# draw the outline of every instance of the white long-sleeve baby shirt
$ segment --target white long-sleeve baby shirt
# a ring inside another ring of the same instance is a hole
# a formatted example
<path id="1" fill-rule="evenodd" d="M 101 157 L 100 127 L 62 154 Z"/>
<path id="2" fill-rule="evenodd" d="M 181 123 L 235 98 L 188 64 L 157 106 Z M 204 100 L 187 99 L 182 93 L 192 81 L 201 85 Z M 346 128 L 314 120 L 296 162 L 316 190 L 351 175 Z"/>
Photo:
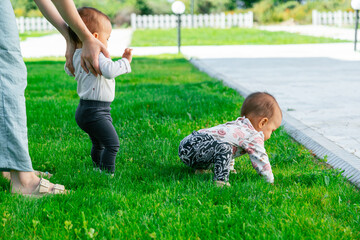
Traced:
<path id="1" fill-rule="evenodd" d="M 86 100 L 92 100 L 108 102 L 113 102 L 115 95 L 115 80 L 114 78 L 120 75 L 131 72 L 131 67 L 129 61 L 125 58 L 120 59 L 116 61 L 112 61 L 111 59 L 107 58 L 101 53 L 99 55 L 99 67 L 102 75 L 95 76 L 91 72 L 87 73 L 82 69 L 81 64 L 81 57 L 82 49 L 77 49 L 74 54 L 73 59 L 73 63 L 75 70 L 75 78 L 78 83 L 77 88 L 77 92 L 80 98 Z M 65 72 L 70 76 L 74 76 L 69 70 L 65 65 Z"/>

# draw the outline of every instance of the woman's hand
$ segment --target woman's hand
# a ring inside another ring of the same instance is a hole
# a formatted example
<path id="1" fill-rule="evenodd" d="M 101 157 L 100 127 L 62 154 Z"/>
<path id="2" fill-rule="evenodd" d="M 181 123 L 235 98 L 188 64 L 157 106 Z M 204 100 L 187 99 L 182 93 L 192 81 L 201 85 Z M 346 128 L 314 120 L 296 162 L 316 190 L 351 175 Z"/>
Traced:
<path id="1" fill-rule="evenodd" d="M 66 59 L 66 65 L 65 65 L 70 71 L 74 76 L 75 74 L 75 70 L 73 64 L 73 56 L 76 49 L 76 43 L 71 40 L 67 40 L 66 43 L 66 51 L 65 55 Z"/>
<path id="2" fill-rule="evenodd" d="M 105 57 L 110 58 L 110 56 L 106 48 L 101 42 L 91 35 L 92 36 L 88 38 L 82 42 L 83 46 L 82 45 L 81 65 L 84 70 L 88 73 L 89 71 L 93 73 L 96 76 L 101 73 L 99 66 L 99 53 L 101 52 L 103 53 Z"/>

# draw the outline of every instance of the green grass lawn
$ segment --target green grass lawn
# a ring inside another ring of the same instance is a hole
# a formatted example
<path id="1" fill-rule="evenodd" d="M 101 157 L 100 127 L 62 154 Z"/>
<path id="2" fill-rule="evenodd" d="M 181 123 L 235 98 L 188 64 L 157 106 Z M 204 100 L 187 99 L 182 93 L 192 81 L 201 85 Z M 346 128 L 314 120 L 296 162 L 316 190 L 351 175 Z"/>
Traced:
<path id="1" fill-rule="evenodd" d="M 328 38 L 306 36 L 292 33 L 282 32 L 272 32 L 250 28 L 212 29 L 214 28 L 201 28 L 197 29 L 182 29 L 181 34 L 181 45 L 239 45 L 284 44 L 294 44 L 317 43 L 328 43 L 345 42 L 345 41 Z M 134 46 L 173 46 L 177 45 L 177 29 L 166 29 L 144 30 L 139 29 L 134 32 L 131 45 Z"/>
<path id="2" fill-rule="evenodd" d="M 178 159 L 177 152 L 179 142 L 194 130 L 215 125 L 238 118 L 243 98 L 232 89 L 198 71 L 184 59 L 178 56 L 163 55 L 157 57 L 133 58 L 133 73 L 117 78 L 116 98 L 112 105 L 112 117 L 120 139 L 121 148 L 117 157 L 115 178 L 93 171 L 90 155 L 90 141 L 85 133 L 81 131 L 75 123 L 74 116 L 78 101 L 75 81 L 63 72 L 64 61 L 48 60 L 28 61 L 28 87 L 26 92 L 28 121 L 29 147 L 35 169 L 51 171 L 54 175 L 51 181 L 63 184 L 74 192 L 65 196 L 46 197 L 38 200 L 9 194 L 9 185 L 4 179 L 0 180 L 1 239 L 200 239 L 360 239 L 360 192 L 342 177 L 339 172 L 330 169 L 321 161 L 316 160 L 306 149 L 293 141 L 282 128 L 277 130 L 266 144 L 275 177 L 275 185 L 270 185 L 257 175 L 246 155 L 236 160 L 237 175 L 230 175 L 231 187 L 220 189 L 213 185 L 212 174 L 196 175 Z"/>

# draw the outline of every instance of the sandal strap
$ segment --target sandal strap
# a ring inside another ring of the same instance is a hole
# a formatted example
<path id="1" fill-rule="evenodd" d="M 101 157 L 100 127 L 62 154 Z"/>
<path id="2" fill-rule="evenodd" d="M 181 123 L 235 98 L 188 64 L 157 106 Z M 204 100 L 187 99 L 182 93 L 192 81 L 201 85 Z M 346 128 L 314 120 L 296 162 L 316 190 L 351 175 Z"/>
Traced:
<path id="1" fill-rule="evenodd" d="M 66 190 L 65 189 L 64 185 L 56 184 L 54 184 L 53 190 L 52 190 L 54 194 L 65 193 Z"/>
<path id="2" fill-rule="evenodd" d="M 50 193 L 49 188 L 50 190 L 50 184 L 51 184 L 49 180 L 41 178 L 39 185 L 39 193 Z M 66 191 L 64 185 L 56 184 L 55 183 L 51 191 L 54 194 L 58 194 L 67 192 Z"/>
<path id="3" fill-rule="evenodd" d="M 39 193 L 47 193 L 49 190 L 50 184 L 49 180 L 47 180 L 42 178 L 40 179 L 39 188 Z"/>

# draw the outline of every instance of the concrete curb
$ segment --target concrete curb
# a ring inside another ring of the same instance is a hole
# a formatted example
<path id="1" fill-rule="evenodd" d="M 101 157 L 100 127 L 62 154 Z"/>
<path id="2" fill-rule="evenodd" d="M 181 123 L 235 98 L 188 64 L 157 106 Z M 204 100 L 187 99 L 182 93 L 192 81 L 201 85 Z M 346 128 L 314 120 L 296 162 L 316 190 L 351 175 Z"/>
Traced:
<path id="1" fill-rule="evenodd" d="M 360 188 L 360 158 L 350 153 L 302 123 L 288 114 L 283 110 L 283 125 L 288 134 L 298 142 L 314 153 L 317 157 L 322 158 L 327 157 L 327 163 L 333 167 L 342 171 L 342 175 L 348 179 L 351 183 Z M 245 97 L 251 93 L 250 91 L 243 87 L 233 79 L 226 77 L 222 74 L 213 70 L 200 60 L 193 58 L 189 60 L 196 68 L 212 77 L 220 80 L 224 82 L 224 84 L 236 90 L 241 95 Z"/>

